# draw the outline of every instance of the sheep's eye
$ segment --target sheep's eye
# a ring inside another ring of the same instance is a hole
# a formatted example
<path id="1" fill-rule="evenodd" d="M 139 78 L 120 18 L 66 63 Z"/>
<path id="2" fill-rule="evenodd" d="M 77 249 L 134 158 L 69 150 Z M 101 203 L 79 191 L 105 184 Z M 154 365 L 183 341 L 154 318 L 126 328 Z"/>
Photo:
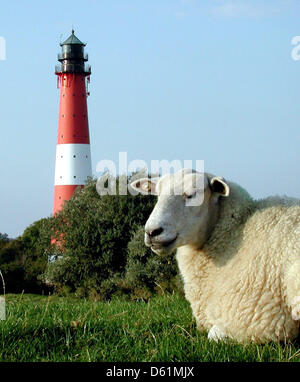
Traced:
<path id="1" fill-rule="evenodd" d="M 196 192 L 195 192 L 191 194 L 188 194 L 184 193 L 184 197 L 187 199 L 189 199 L 193 198 L 196 194 Z"/>

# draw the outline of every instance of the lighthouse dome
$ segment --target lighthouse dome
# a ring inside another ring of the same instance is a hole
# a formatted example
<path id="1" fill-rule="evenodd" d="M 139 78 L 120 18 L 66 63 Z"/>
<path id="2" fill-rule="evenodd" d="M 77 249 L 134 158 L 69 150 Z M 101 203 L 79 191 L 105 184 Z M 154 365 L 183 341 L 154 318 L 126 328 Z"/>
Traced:
<path id="1" fill-rule="evenodd" d="M 74 31 L 73 29 L 72 32 L 72 33 L 69 38 L 64 41 L 64 42 L 60 44 L 61 46 L 66 45 L 80 45 L 84 46 L 87 45 L 82 42 L 75 36 Z"/>

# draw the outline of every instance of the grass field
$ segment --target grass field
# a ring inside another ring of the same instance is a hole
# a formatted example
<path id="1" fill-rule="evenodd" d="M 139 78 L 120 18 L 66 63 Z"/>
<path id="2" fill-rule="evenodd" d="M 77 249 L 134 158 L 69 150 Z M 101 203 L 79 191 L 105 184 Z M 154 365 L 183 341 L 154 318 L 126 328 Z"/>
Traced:
<path id="1" fill-rule="evenodd" d="M 187 361 L 197 362 L 204 361 L 222 362 L 231 361 L 263 362 L 278 361 L 300 361 L 300 343 L 281 345 L 274 343 L 263 345 L 240 345 L 232 343 L 212 343 L 207 340 L 206 333 L 197 332 L 189 306 L 183 298 L 176 295 L 154 297 L 147 302 L 131 302 L 115 299 L 109 303 L 80 300 L 70 297 L 26 295 L 7 295 L 6 299 L 7 311 L 7 319 L 0 322 L 0 361 L 62 361 L 82 361 L 131 362 L 156 361 L 165 362 L 178 361 L 182 362 Z"/>

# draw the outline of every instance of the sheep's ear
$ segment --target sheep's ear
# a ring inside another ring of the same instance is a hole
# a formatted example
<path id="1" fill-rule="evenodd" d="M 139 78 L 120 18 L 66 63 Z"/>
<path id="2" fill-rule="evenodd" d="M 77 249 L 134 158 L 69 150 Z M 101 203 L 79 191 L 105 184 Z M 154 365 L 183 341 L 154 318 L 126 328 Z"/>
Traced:
<path id="1" fill-rule="evenodd" d="M 222 196 L 228 197 L 230 193 L 230 188 L 229 186 L 224 179 L 225 178 L 219 177 L 213 177 L 210 181 L 210 185 L 212 192 L 218 194 Z"/>
<path id="2" fill-rule="evenodd" d="M 155 195 L 157 195 L 156 189 L 156 185 L 158 180 L 158 178 L 142 178 L 132 182 L 130 185 L 132 188 L 142 194 L 146 195 L 150 194 Z"/>

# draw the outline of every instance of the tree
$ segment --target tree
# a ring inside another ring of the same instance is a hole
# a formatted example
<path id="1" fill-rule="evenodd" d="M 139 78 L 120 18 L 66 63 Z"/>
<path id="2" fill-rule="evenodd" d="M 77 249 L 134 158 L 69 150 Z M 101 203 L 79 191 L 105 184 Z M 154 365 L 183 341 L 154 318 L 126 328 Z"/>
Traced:
<path id="1" fill-rule="evenodd" d="M 134 196 L 130 194 L 126 195 L 107 195 L 99 196 L 96 190 L 96 179 L 89 179 L 85 187 L 77 190 L 72 198 L 65 203 L 63 210 L 50 220 L 50 226 L 51 236 L 56 240 L 57 246 L 51 251 L 58 260 L 49 264 L 45 277 L 47 281 L 53 283 L 57 288 L 68 286 L 71 291 L 76 291 L 87 296 L 92 289 L 101 292 L 103 282 L 107 284 L 107 279 L 114 279 L 118 276 L 124 275 L 127 259 L 127 245 L 138 226 L 144 225 L 153 208 L 155 201 L 154 197 L 141 195 Z M 117 187 L 120 179 L 116 178 Z"/>
<path id="2" fill-rule="evenodd" d="M 44 218 L 35 222 L 25 229 L 24 233 L 20 238 L 23 248 L 24 283 L 26 290 L 32 292 L 49 291 L 49 289 L 43 284 L 42 277 L 46 269 L 48 262 L 48 250 L 51 239 L 49 228 L 49 220 L 52 218 Z"/>
<path id="3" fill-rule="evenodd" d="M 1 250 L 1 249 L 7 245 L 10 240 L 9 239 L 7 234 L 6 233 L 2 234 L 4 233 L 0 233 L 0 252 Z"/>
<path id="4" fill-rule="evenodd" d="M 53 217 L 45 218 L 33 223 L 24 231 L 23 235 L 10 242 L 4 234 L 0 243 L 4 243 L 0 251 L 0 266 L 9 292 L 31 292 L 36 293 L 47 292 L 54 288 L 58 291 L 73 292 L 80 296 L 108 299 L 115 294 L 126 294 L 132 297 L 146 297 L 158 291 L 164 291 L 177 289 L 177 267 L 174 257 L 162 258 L 152 252 L 144 246 L 143 227 L 153 209 L 155 202 L 155 196 L 135 195 L 99 195 L 96 190 L 96 180 L 90 178 L 84 188 L 78 188 L 71 199 L 65 203 L 63 209 Z M 120 186 L 120 178 L 115 178 L 118 191 Z"/>
<path id="5" fill-rule="evenodd" d="M 45 229 L 48 219 L 42 219 L 30 225 L 24 232 L 23 235 L 14 240 L 10 240 L 6 237 L 4 237 L 5 245 L 0 246 L 0 266 L 5 282 L 6 292 L 19 293 L 23 291 L 27 292 L 36 293 L 46 292 L 50 289 L 44 285 L 40 277 L 45 271 L 47 265 L 48 259 L 45 249 L 49 244 L 50 238 L 50 234 L 47 234 L 47 229 Z"/>
<path id="6" fill-rule="evenodd" d="M 181 280 L 178 276 L 178 269 L 174 252 L 172 255 L 162 256 L 155 254 L 151 249 L 146 247 L 144 243 L 144 227 L 140 226 L 136 231 L 128 244 L 128 253 L 125 277 L 128 284 L 137 296 L 146 296 L 155 292 L 178 291 L 182 289 L 182 285 Z"/>

